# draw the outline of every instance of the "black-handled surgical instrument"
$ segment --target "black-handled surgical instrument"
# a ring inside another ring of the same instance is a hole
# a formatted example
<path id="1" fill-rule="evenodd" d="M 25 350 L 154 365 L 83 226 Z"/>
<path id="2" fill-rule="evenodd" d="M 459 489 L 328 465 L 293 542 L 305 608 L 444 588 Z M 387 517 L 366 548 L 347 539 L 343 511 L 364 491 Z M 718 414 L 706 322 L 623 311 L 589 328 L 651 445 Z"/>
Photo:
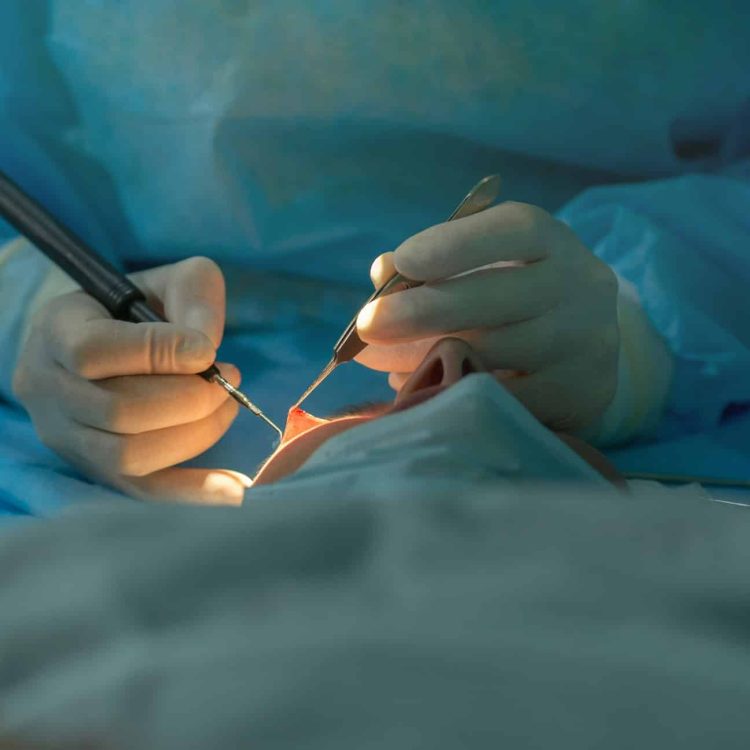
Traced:
<path id="1" fill-rule="evenodd" d="M 358 311 L 333 347 L 333 355 L 320 373 L 299 398 L 295 405 L 297 407 L 328 377 L 339 364 L 350 361 L 366 347 L 357 332 Z M 451 221 L 481 212 L 493 204 L 499 195 L 501 184 L 500 175 L 488 175 L 480 180 L 462 200 L 446 221 Z M 360 310 L 374 300 L 392 293 L 420 286 L 423 282 L 417 282 L 406 278 L 395 271 L 365 302 Z"/>
<path id="2" fill-rule="evenodd" d="M 76 282 L 87 293 L 103 305 L 114 318 L 135 323 L 148 322 L 167 322 L 148 305 L 144 293 L 124 275 L 57 220 L 44 208 L 26 193 L 4 173 L 0 170 L 0 216 L 29 240 L 54 263 Z M 235 400 L 269 425 L 281 436 L 283 432 L 256 405 L 224 378 L 215 364 L 198 374 L 207 381 L 216 383 L 225 389 Z"/>

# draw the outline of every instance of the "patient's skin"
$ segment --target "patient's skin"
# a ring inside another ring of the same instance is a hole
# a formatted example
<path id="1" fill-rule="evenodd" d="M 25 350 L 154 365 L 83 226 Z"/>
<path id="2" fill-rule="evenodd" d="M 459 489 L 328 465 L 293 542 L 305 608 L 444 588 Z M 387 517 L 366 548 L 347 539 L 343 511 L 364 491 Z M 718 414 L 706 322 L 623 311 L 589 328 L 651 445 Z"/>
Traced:
<path id="1" fill-rule="evenodd" d="M 285 431 L 280 445 L 259 471 L 254 481 L 254 486 L 272 483 L 295 472 L 327 440 L 360 424 L 382 416 L 413 407 L 433 397 L 456 383 L 469 374 L 488 371 L 478 356 L 468 344 L 461 339 L 445 338 L 437 342 L 401 389 L 392 404 L 381 404 L 370 407 L 355 415 L 326 419 L 317 418 L 298 408 L 291 409 L 288 415 Z M 608 479 L 617 484 L 623 482 L 616 471 L 601 454 L 581 441 L 567 436 L 560 436 L 570 447 Z"/>

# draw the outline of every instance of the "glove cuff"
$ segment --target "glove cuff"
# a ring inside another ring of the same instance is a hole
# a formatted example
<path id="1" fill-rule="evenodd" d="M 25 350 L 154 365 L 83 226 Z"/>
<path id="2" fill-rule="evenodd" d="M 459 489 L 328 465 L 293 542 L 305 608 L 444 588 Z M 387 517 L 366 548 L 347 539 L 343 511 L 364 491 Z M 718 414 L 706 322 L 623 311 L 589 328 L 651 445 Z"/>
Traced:
<path id="1" fill-rule="evenodd" d="M 630 282 L 618 276 L 618 321 L 620 332 L 620 346 L 618 366 L 618 383 L 614 397 L 601 418 L 580 436 L 599 447 L 613 446 L 640 437 L 646 437 L 655 430 L 661 419 L 670 389 L 674 367 L 672 355 L 666 344 L 656 331 L 641 306 L 637 290 Z"/>

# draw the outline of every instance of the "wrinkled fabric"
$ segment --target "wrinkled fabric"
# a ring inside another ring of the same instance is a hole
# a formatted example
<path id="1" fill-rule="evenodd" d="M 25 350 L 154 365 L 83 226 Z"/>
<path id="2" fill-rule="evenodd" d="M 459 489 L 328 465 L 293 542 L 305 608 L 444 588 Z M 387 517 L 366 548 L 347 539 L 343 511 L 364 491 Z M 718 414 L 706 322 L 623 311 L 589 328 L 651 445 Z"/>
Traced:
<path id="1" fill-rule="evenodd" d="M 394 497 L 375 483 L 326 494 L 293 482 L 259 494 L 241 510 L 132 505 L 68 512 L 68 517 L 32 524 L 0 538 L 0 716 L 5 732 L 84 746 L 82 736 L 111 749 L 186 750 L 209 748 L 457 748 L 515 747 L 630 750 L 635 747 L 689 750 L 746 748 L 749 740 L 750 658 L 747 609 L 750 526 L 749 510 L 666 494 L 621 495 L 604 490 L 523 486 L 500 479 L 469 490 L 450 481 L 426 493 L 415 476 Z"/>
<path id="2" fill-rule="evenodd" d="M 673 423 L 665 423 L 662 433 L 717 425 L 728 404 L 750 403 L 750 306 L 747 293 L 750 283 L 750 180 L 747 176 L 697 175 L 631 186 L 613 186 L 590 189 L 564 208 L 560 215 L 601 258 L 638 288 L 642 307 L 675 356 L 676 370 L 668 407 Z"/>
<path id="3" fill-rule="evenodd" d="M 543 426 L 489 375 L 469 376 L 444 393 L 419 406 L 360 425 L 324 443 L 297 472 L 274 485 L 248 490 L 245 502 L 252 503 L 258 494 L 287 496 L 293 484 L 297 493 L 324 497 L 361 488 L 377 488 L 378 495 L 385 498 L 400 494 L 405 486 L 419 486 L 422 493 L 440 492 L 447 482 L 458 488 L 501 479 L 511 482 L 535 480 L 573 482 L 606 486 L 605 480 Z M 37 452 L 30 426 L 18 417 L 14 433 L 26 436 L 26 445 L 20 445 L 0 469 L 17 478 L 17 486 L 10 494 L 17 512 L 31 514 L 40 507 L 33 502 L 40 496 L 58 500 L 44 514 L 58 514 L 67 497 L 75 496 L 77 503 L 117 503 L 125 498 L 114 492 L 98 492 L 99 488 L 76 477 L 59 458 L 53 457 L 52 472 L 45 467 L 51 454 L 26 463 L 24 457 Z M 232 468 L 252 475 L 260 459 L 252 463 L 245 445 L 237 441 L 235 427 L 221 446 L 205 455 L 200 462 L 217 461 L 217 453 Z M 260 432 L 265 439 L 265 456 L 272 451 L 268 434 Z M 60 481 L 49 484 L 56 474 Z"/>
<path id="4" fill-rule="evenodd" d="M 320 446 L 301 468 L 279 485 L 278 492 L 287 492 L 289 483 L 298 486 L 303 493 L 311 486 L 317 494 L 342 494 L 355 486 L 376 486 L 384 496 L 398 495 L 408 478 L 419 479 L 425 493 L 439 492 L 439 484 L 451 477 L 464 486 L 502 477 L 517 481 L 573 481 L 607 485 L 603 478 L 570 450 L 488 374 L 468 376 L 439 395 L 416 407 L 371 421 L 334 437 Z"/>
<path id="5" fill-rule="evenodd" d="M 697 272 L 708 290 L 720 284 L 747 243 L 714 242 L 729 215 L 733 240 L 747 239 L 739 212 L 747 191 L 744 175 L 717 191 L 708 178 L 686 177 L 684 183 L 660 182 L 664 175 L 720 170 L 749 153 L 750 52 L 745 14 L 735 3 L 682 2 L 677 13 L 669 4 L 568 2 L 550 4 L 531 15 L 523 2 L 451 4 L 442 0 L 322 5 L 291 1 L 265 5 L 238 0 L 125 0 L 119 3 L 9 0 L 0 5 L 0 165 L 89 242 L 127 270 L 203 253 L 254 278 L 235 302 L 246 332 L 231 331 L 221 356 L 238 362 L 251 395 L 277 420 L 326 360 L 331 345 L 356 308 L 355 291 L 367 296 L 367 268 L 376 255 L 443 217 L 479 176 L 499 171 L 505 179 L 504 196 L 554 210 L 593 184 L 641 181 L 608 194 L 589 193 L 565 215 L 650 301 L 649 312 L 662 332 L 680 320 L 680 329 L 671 340 L 683 365 L 672 405 L 681 430 L 714 424 L 723 397 L 702 395 L 693 409 L 694 391 L 720 385 L 725 401 L 742 397 L 746 346 L 732 325 L 715 341 L 710 308 L 694 311 L 688 290 Z M 41 257 L 27 255 L 0 277 L 0 347 L 7 362 L 16 348 L 20 315 L 45 267 Z M 311 405 L 324 409 L 389 394 L 380 376 L 351 366 Z M 660 275 L 626 272 L 644 252 L 646 234 L 693 258 L 682 281 L 673 284 L 671 265 Z M 251 419 L 241 419 L 218 450 L 232 466 L 262 460 L 269 437 Z M 10 443 L 21 428 L 6 406 L 0 404 L 0 434 Z M 65 501 L 41 492 L 31 501 L 36 514 L 50 513 Z M 0 486 L 14 493 L 21 486 L 11 463 L 0 475 Z M 256 303 L 270 283 L 278 292 L 272 315 Z M 0 395 L 11 403 L 11 364 L 0 370 Z M 698 197 L 704 190 L 736 209 L 728 215 Z M 677 230 L 682 220 L 702 229 L 688 238 Z M 734 301 L 745 280 L 730 273 Z M 659 211 L 642 207 L 654 200 Z"/>

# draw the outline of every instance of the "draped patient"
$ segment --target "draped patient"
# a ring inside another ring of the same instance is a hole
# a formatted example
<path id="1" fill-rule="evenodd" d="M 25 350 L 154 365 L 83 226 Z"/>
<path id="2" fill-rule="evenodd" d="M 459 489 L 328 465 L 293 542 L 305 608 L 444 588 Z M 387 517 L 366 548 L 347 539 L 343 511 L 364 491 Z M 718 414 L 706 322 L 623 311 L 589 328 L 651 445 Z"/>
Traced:
<path id="1" fill-rule="evenodd" d="M 489 372 L 471 345 L 460 339 L 447 337 L 436 343 L 399 391 L 392 403 L 380 403 L 354 407 L 333 418 L 321 419 L 298 408 L 290 409 L 284 435 L 280 445 L 261 467 L 254 481 L 255 487 L 275 482 L 294 473 L 329 440 L 363 424 L 407 411 L 442 394 L 470 376 Z M 604 457 L 581 440 L 562 434 L 557 436 L 606 478 L 617 482 L 617 474 Z M 454 413 L 457 425 L 463 420 L 460 408 Z M 537 422 L 534 426 L 545 433 L 549 431 Z M 497 389 L 503 389 L 498 383 Z"/>
<path id="2" fill-rule="evenodd" d="M 424 285 L 376 299 L 360 311 L 356 330 L 367 346 L 356 359 L 362 366 L 389 373 L 389 383 L 400 391 L 414 375 L 436 341 L 450 335 L 468 343 L 495 377 L 512 370 L 526 375 L 503 380 L 504 387 L 536 418 L 553 430 L 581 434 L 600 447 L 648 433 L 659 421 L 671 380 L 672 358 L 641 308 L 637 292 L 619 279 L 565 225 L 540 208 L 507 201 L 478 214 L 425 229 L 375 260 L 370 274 L 376 287 L 396 271 Z M 52 276 L 29 315 L 13 380 L 15 396 L 26 408 L 42 441 L 93 479 L 139 498 L 173 498 L 203 502 L 240 502 L 249 482 L 232 472 L 183 466 L 215 445 L 228 430 L 239 408 L 221 389 L 193 376 L 214 363 L 222 340 L 226 313 L 224 279 L 217 265 L 205 258 L 193 258 L 132 274 L 132 279 L 170 323 L 134 324 L 113 320 L 103 307 L 82 292 L 65 293 Z M 241 372 L 230 364 L 217 363 L 228 382 L 239 386 Z M 256 373 L 247 362 L 251 390 Z"/>

